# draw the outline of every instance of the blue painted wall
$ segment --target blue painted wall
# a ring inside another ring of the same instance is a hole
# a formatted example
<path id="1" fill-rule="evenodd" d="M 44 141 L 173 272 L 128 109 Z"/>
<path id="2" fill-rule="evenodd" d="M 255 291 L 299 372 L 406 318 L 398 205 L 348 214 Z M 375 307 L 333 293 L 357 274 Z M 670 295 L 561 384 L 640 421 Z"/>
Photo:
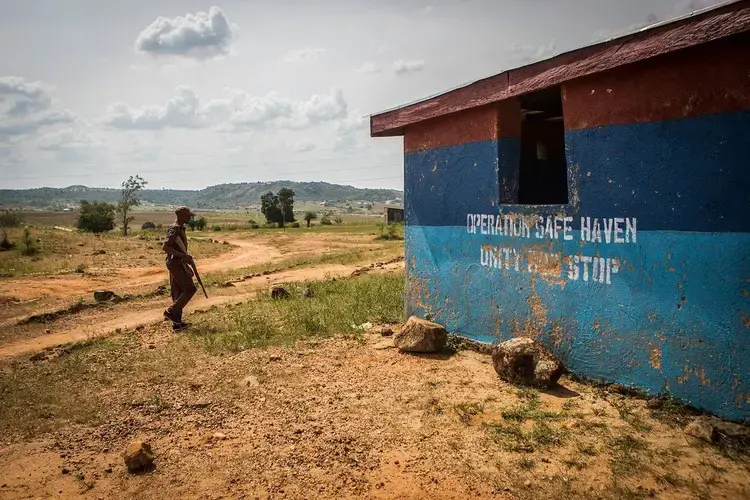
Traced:
<path id="1" fill-rule="evenodd" d="M 566 139 L 571 204 L 553 206 L 525 206 L 500 204 L 509 200 L 500 180 L 513 175 L 518 140 L 483 141 L 405 154 L 407 313 L 422 316 L 428 313 L 452 331 L 480 341 L 498 341 L 521 335 L 533 336 L 550 347 L 574 373 L 594 379 L 631 385 L 653 393 L 667 392 L 699 408 L 736 420 L 750 420 L 750 219 L 750 160 L 746 153 L 750 138 L 750 112 L 745 111 L 652 123 L 607 126 L 567 132 Z M 625 227 L 624 219 L 637 224 L 637 241 L 601 242 L 581 241 L 581 216 Z M 492 229 L 472 231 L 473 217 L 467 228 L 467 214 L 528 216 L 530 237 L 501 234 Z M 542 238 L 537 238 L 536 216 L 570 217 L 566 240 L 561 232 L 551 239 L 541 226 Z M 579 257 L 603 258 L 609 279 L 594 280 L 590 263 L 585 282 Z M 489 259 L 500 247 L 499 259 Z M 506 270 L 504 256 L 511 257 Z M 540 267 L 529 270 L 529 262 Z"/>

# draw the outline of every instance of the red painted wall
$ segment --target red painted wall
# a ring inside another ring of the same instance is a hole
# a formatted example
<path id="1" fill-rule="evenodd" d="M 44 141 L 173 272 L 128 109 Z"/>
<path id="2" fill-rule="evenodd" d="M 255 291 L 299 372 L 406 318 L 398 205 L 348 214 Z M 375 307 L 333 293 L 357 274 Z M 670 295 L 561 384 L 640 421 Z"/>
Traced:
<path id="1" fill-rule="evenodd" d="M 740 35 L 619 68 L 566 83 L 563 88 L 563 101 L 565 125 L 568 130 L 590 128 L 606 125 L 662 121 L 718 113 L 723 113 L 750 109 L 750 32 Z"/>
<path id="2" fill-rule="evenodd" d="M 404 135 L 404 152 L 418 151 L 481 141 L 505 138 L 520 137 L 521 131 L 521 112 L 519 102 L 515 99 L 509 99 L 495 104 L 447 115 L 415 124 L 408 127 Z"/>

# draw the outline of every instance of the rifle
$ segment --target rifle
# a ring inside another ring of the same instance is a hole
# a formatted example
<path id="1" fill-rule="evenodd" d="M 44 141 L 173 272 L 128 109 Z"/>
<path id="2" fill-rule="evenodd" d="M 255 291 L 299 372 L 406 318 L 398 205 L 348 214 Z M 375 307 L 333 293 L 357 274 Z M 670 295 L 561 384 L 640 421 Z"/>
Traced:
<path id="1" fill-rule="evenodd" d="M 201 279 L 194 261 L 191 261 L 189 264 L 192 269 L 195 276 L 197 280 L 200 285 L 205 297 L 208 298 L 207 294 Z M 176 240 L 181 251 L 187 254 L 187 250 L 180 237 L 177 237 Z"/>

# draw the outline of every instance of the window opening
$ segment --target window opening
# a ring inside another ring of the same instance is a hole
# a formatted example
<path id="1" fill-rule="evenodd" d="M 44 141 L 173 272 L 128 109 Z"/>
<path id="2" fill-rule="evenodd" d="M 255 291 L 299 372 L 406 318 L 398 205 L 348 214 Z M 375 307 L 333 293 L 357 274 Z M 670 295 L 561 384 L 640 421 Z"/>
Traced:
<path id="1" fill-rule="evenodd" d="M 518 203 L 535 205 L 548 204 L 568 204 L 568 179 L 565 149 L 565 129 L 563 119 L 561 91 L 560 86 L 520 96 L 521 112 L 521 150 L 520 155 Z"/>

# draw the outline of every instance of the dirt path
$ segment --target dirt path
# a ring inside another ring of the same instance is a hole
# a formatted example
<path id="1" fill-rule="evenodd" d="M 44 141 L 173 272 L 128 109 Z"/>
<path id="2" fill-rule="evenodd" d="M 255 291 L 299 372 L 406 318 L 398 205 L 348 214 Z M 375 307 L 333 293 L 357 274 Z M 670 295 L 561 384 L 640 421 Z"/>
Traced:
<path id="1" fill-rule="evenodd" d="M 118 291 L 159 284 L 165 279 L 165 269 L 162 265 L 137 268 L 117 268 L 104 271 L 102 275 L 68 275 L 6 280 L 4 284 L 5 289 L 13 291 L 13 296 L 22 301 L 37 299 L 43 297 L 52 297 L 56 299 L 69 300 L 82 296 L 89 296 L 95 289 L 117 287 Z M 209 259 L 195 259 L 201 272 L 206 273 L 234 269 L 261 263 L 272 262 L 281 258 L 282 254 L 272 245 L 265 243 L 239 239 L 226 240 L 234 249 L 223 255 Z"/>
<path id="2" fill-rule="evenodd" d="M 164 321 L 163 312 L 170 299 L 160 298 L 149 302 L 149 306 L 139 310 L 113 313 L 113 318 L 104 320 L 98 317 L 91 323 L 83 314 L 73 327 L 0 346 L 0 360 L 26 355 L 68 343 L 86 340 L 107 335 L 118 330 L 128 330 L 157 323 Z M 196 311 L 202 311 L 214 306 L 234 304 L 253 299 L 258 290 L 282 283 L 299 282 L 324 279 L 331 277 L 339 278 L 348 276 L 360 267 L 353 265 L 338 265 L 334 264 L 309 268 L 302 268 L 277 273 L 264 277 L 258 277 L 235 283 L 233 288 L 225 291 L 220 295 L 214 295 L 215 291 L 210 291 L 209 298 L 205 298 L 200 289 L 186 310 L 186 317 Z M 403 261 L 378 268 L 377 272 L 403 269 Z M 250 251 L 241 257 L 237 256 L 234 260 L 235 266 L 250 254 L 259 250 L 257 245 L 244 247 Z"/>

